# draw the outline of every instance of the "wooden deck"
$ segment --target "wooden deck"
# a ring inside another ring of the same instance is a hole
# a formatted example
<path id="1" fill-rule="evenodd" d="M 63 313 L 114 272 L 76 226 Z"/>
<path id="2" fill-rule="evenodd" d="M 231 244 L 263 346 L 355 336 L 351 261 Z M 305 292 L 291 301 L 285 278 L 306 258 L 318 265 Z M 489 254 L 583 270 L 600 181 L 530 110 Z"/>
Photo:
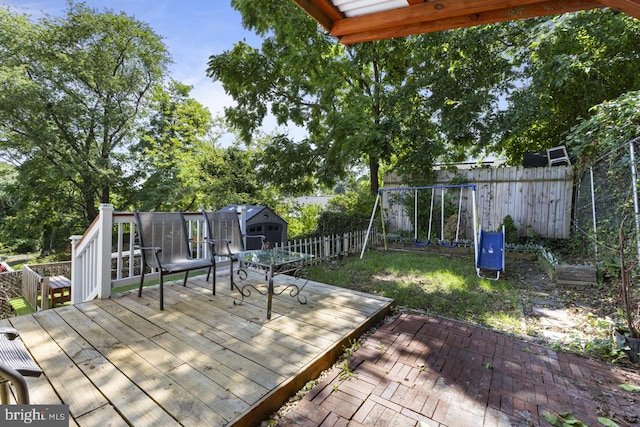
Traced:
<path id="1" fill-rule="evenodd" d="M 28 378 L 32 404 L 70 404 L 71 425 L 91 426 L 100 425 L 168 426 L 173 425 L 200 426 L 255 426 L 265 419 L 306 383 L 332 364 L 354 338 L 366 331 L 389 312 L 391 300 L 310 281 L 304 289 L 309 304 L 302 305 L 286 293 L 274 298 L 272 320 L 266 321 L 266 296 L 254 293 L 241 305 L 233 305 L 238 292 L 229 290 L 228 276 L 218 276 L 217 296 L 211 296 L 210 285 L 202 275 L 190 279 L 185 289 L 179 281 L 165 283 L 165 311 L 158 311 L 158 286 L 144 288 L 142 299 L 133 290 L 110 298 L 45 311 L 1 321 L 0 326 L 13 326 L 45 374 L 39 378 Z M 277 276 L 274 283 L 295 282 L 290 276 Z M 261 276 L 251 273 L 249 279 L 261 283 Z"/>

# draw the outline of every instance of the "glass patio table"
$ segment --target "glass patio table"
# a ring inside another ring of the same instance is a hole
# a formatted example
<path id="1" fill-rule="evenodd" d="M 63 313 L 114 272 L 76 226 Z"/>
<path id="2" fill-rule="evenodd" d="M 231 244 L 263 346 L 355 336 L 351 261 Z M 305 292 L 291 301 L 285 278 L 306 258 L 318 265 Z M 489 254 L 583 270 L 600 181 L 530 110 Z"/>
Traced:
<path id="1" fill-rule="evenodd" d="M 248 250 L 239 252 L 235 254 L 239 263 L 239 273 L 248 268 L 264 273 L 267 284 L 266 290 L 260 289 L 251 283 L 240 286 L 232 282 L 241 295 L 239 305 L 243 302 L 245 297 L 250 297 L 252 290 L 267 296 L 267 319 L 271 319 L 272 303 L 272 299 L 274 295 L 280 295 L 288 290 L 291 297 L 296 297 L 300 304 L 306 304 L 307 300 L 305 296 L 299 294 L 309 281 L 307 279 L 301 287 L 296 284 L 288 284 L 282 288 L 274 289 L 273 278 L 279 274 L 292 274 L 295 278 L 300 278 L 302 270 L 308 260 L 312 258 L 312 255 L 275 248 L 275 249 Z"/>

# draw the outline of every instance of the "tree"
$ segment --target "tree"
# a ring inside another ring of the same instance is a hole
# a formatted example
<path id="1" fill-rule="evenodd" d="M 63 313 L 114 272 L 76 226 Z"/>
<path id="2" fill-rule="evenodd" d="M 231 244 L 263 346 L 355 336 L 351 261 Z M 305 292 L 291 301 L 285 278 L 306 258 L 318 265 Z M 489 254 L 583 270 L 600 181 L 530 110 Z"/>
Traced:
<path id="1" fill-rule="evenodd" d="M 589 118 L 581 122 L 573 128 L 567 138 L 567 142 L 575 149 L 581 162 L 585 168 L 599 158 L 618 149 L 620 145 L 640 136 L 640 91 L 629 91 L 614 99 L 592 107 Z M 628 168 L 626 161 L 622 161 L 623 165 L 620 167 Z"/>
<path id="2" fill-rule="evenodd" d="M 203 203 L 202 197 L 206 197 L 205 184 L 208 180 L 203 176 L 201 165 L 208 162 L 217 155 L 208 134 L 214 122 L 208 110 L 188 95 L 192 88 L 176 81 L 171 81 L 166 89 L 160 85 L 155 89 L 150 108 L 150 116 L 141 129 L 141 138 L 139 143 L 131 148 L 131 156 L 136 158 L 136 166 L 135 182 L 139 183 L 133 204 L 137 208 L 143 210 L 165 210 L 176 206 L 184 210 L 193 210 Z"/>
<path id="3" fill-rule="evenodd" d="M 22 223 L 38 224 L 45 229 L 58 229 L 60 220 L 68 225 L 60 230 L 68 230 L 74 222 L 82 231 L 97 214 L 99 204 L 111 202 L 113 188 L 127 186 L 129 172 L 126 149 L 134 140 L 135 123 L 139 118 L 150 92 L 163 78 L 169 59 L 166 49 L 160 38 L 147 25 L 124 15 L 107 11 L 100 13 L 81 4 L 70 3 L 66 15 L 58 18 L 48 16 L 35 23 L 7 8 L 0 8 L 0 147 L 0 153 L 17 167 L 20 193 L 14 194 L 20 206 L 16 213 Z M 50 239 L 43 237 L 43 244 Z"/>
<path id="4" fill-rule="evenodd" d="M 496 150 L 503 151 L 513 163 L 520 163 L 524 152 L 541 150 L 563 144 L 564 140 L 575 125 L 590 117 L 592 107 L 605 101 L 615 99 L 623 93 L 640 88 L 640 52 L 637 48 L 640 44 L 640 21 L 611 9 L 604 9 L 563 15 L 551 20 L 538 21 L 539 25 L 534 26 L 517 41 L 521 46 L 519 62 L 522 66 L 521 86 L 508 97 L 508 107 L 501 125 L 502 132 Z"/>
<path id="5" fill-rule="evenodd" d="M 5 153 L 11 152 L 22 168 L 33 161 L 40 166 L 49 165 L 46 174 L 51 181 L 70 184 L 89 221 L 97 215 L 99 202 L 109 203 L 111 186 L 126 178 L 123 151 L 132 141 L 134 127 L 150 91 L 163 77 L 169 58 L 160 38 L 148 26 L 122 14 L 118 15 L 109 12 L 99 13 L 80 4 L 70 4 L 66 16 L 59 18 L 46 17 L 36 24 L 29 22 L 26 17 L 12 14 L 8 9 L 2 9 L 0 16 L 4 30 L 0 33 L 1 67 L 0 124 L 3 136 L 0 147 Z"/>
<path id="6" fill-rule="evenodd" d="M 475 146 L 490 134 L 489 116 L 499 97 L 499 88 L 508 86 L 509 76 L 513 71 L 500 36 L 510 26 L 494 26 L 479 30 L 453 31 L 380 41 L 345 47 L 319 30 L 312 20 L 290 2 L 272 2 L 265 0 L 234 0 L 231 4 L 242 13 L 244 26 L 265 37 L 260 50 L 241 42 L 237 43 L 232 50 L 210 57 L 208 76 L 220 81 L 238 105 L 226 109 L 226 117 L 248 144 L 269 111 L 282 124 L 290 122 L 306 127 L 310 136 L 300 142 L 280 135 L 265 149 L 265 171 L 275 171 L 287 164 L 289 173 L 272 174 L 271 178 L 292 191 L 299 185 L 308 185 L 309 180 L 300 175 L 300 170 L 329 186 L 345 176 L 352 167 L 364 163 L 369 171 L 371 194 L 377 191 L 382 167 L 401 166 L 402 172 L 416 179 L 428 172 L 436 160 L 454 152 L 456 158 L 467 148 Z"/>
<path id="7" fill-rule="evenodd" d="M 242 150 L 235 146 L 224 148 L 218 147 L 216 143 L 224 125 L 219 118 L 214 120 L 207 109 L 189 96 L 191 87 L 172 80 L 166 87 L 157 87 L 150 105 L 151 113 L 147 122 L 143 123 L 140 142 L 131 148 L 131 156 L 136 158 L 135 186 L 132 190 L 133 196 L 131 207 L 142 210 L 195 210 L 199 208 L 216 209 L 230 203 L 239 204 L 263 203 L 266 194 L 257 182 L 255 153 L 251 150 Z"/>

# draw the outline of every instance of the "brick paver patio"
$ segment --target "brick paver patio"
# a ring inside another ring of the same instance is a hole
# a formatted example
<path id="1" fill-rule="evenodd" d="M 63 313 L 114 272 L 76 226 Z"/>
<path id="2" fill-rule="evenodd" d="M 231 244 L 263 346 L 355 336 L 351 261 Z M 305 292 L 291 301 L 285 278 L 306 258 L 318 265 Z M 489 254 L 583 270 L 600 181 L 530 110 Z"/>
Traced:
<path id="1" fill-rule="evenodd" d="M 557 352 L 545 347 L 458 321 L 402 313 L 392 322 L 380 327 L 349 359 L 349 368 L 336 367 L 277 424 L 283 426 L 449 426 L 453 427 L 478 426 L 549 426 L 541 415 L 570 413 L 587 425 L 599 426 L 598 417 L 606 416 L 623 426 L 640 424 L 640 394 L 623 390 L 618 386 L 624 383 L 640 385 L 640 372 L 613 367 L 602 362 L 567 353 Z"/>

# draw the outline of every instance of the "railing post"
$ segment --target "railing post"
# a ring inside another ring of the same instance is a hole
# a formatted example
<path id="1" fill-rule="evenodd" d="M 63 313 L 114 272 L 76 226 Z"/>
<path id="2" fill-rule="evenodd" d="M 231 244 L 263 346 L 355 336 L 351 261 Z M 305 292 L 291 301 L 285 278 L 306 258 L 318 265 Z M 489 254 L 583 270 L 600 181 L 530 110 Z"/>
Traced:
<path id="1" fill-rule="evenodd" d="M 41 301 L 40 306 L 41 310 L 45 310 L 53 307 L 52 306 L 49 296 L 50 290 L 50 280 L 49 276 L 42 277 L 41 288 Z M 37 311 L 37 306 L 36 309 Z"/>
<path id="2" fill-rule="evenodd" d="M 72 282 L 71 291 L 71 303 L 72 305 L 83 301 L 82 288 L 81 284 L 82 282 L 82 264 L 77 257 L 77 250 L 76 248 L 78 243 L 82 237 L 82 235 L 72 235 L 69 239 L 71 242 L 71 284 Z"/>
<path id="3" fill-rule="evenodd" d="M 98 253 L 96 270 L 97 286 L 100 298 L 109 298 L 111 293 L 111 279 L 112 239 L 113 217 L 113 205 L 104 203 L 99 206 L 100 208 L 98 244 Z"/>

